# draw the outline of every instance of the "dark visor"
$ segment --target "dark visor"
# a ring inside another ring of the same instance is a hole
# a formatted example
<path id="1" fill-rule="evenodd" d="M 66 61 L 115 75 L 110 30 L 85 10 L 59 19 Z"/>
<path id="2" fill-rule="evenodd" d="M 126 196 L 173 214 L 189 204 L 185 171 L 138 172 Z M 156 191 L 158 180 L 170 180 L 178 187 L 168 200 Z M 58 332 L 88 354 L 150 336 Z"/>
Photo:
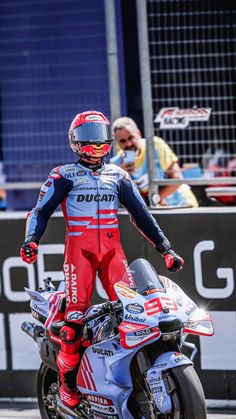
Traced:
<path id="1" fill-rule="evenodd" d="M 72 134 L 73 140 L 73 141 L 90 142 L 101 142 L 112 141 L 113 137 L 112 134 L 112 130 L 110 125 L 104 123 L 100 123 L 92 122 L 90 123 L 86 123 L 74 129 Z"/>

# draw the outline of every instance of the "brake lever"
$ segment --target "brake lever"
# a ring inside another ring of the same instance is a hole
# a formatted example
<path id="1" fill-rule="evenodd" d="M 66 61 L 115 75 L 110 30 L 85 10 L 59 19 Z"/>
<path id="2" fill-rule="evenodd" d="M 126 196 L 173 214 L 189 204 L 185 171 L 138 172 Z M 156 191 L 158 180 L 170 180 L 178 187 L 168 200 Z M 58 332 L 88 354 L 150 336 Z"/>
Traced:
<path id="1" fill-rule="evenodd" d="M 83 323 L 85 324 L 92 320 L 93 320 L 102 316 L 109 313 L 118 311 L 122 309 L 122 305 L 120 302 L 114 301 L 116 302 L 110 302 L 110 301 L 106 303 L 105 302 L 102 308 L 96 313 L 90 316 L 84 317 L 83 319 Z"/>

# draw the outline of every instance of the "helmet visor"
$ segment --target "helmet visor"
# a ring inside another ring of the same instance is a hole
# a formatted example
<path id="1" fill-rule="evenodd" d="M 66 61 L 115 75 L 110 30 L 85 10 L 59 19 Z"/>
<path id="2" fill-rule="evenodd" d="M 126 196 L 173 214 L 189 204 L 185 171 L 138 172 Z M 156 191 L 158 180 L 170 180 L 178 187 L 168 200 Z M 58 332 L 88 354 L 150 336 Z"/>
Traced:
<path id="1" fill-rule="evenodd" d="M 89 123 L 86 123 L 82 125 L 79 126 L 72 131 L 72 141 L 79 142 L 91 142 L 95 143 L 100 142 L 104 143 L 105 142 L 109 142 L 113 140 L 112 129 L 110 125 L 103 123 L 98 123 L 93 122 Z"/>

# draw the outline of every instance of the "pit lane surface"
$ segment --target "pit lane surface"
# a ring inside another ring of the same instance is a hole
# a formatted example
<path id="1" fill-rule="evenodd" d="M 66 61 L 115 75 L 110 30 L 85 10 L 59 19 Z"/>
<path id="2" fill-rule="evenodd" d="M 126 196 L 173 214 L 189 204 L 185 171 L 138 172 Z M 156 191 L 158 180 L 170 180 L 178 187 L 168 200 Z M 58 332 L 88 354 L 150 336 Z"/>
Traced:
<path id="1" fill-rule="evenodd" d="M 17 418 L 24 419 L 40 419 L 39 411 L 36 409 L 32 409 L 22 410 L 21 408 L 1 409 L 1 405 L 0 407 L 0 418 L 3 419 L 13 419 Z M 236 410 L 233 414 L 233 412 L 226 413 L 225 411 L 221 413 L 218 410 L 217 414 L 212 412 L 207 415 L 207 419 L 236 419 Z"/>

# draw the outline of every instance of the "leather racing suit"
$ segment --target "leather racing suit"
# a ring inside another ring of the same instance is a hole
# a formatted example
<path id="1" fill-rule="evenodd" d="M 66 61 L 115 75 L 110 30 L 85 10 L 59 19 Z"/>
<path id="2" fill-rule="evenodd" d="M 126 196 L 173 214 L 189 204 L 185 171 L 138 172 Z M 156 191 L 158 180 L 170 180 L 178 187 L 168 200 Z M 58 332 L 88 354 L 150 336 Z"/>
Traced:
<path id="1" fill-rule="evenodd" d="M 61 341 L 61 349 L 57 357 L 57 364 L 59 369 L 61 385 L 60 390 L 60 398 L 66 404 L 68 400 L 68 388 L 73 388 L 80 358 L 79 351 L 81 336 L 81 321 L 83 313 L 90 303 L 97 271 L 105 290 L 111 300 L 118 299 L 112 286 L 122 278 L 128 265 L 120 243 L 117 214 L 119 202 L 128 210 L 134 223 L 144 236 L 162 253 L 170 249 L 171 245 L 155 220 L 149 212 L 135 185 L 124 170 L 117 166 L 110 164 L 104 164 L 98 169 L 88 168 L 79 163 L 56 167 L 51 173 L 41 189 L 36 207 L 31 211 L 27 221 L 25 241 L 38 243 L 46 228 L 47 222 L 57 206 L 61 204 L 66 223 L 66 232 L 64 266 L 63 265 L 66 288 L 66 309 L 65 316 L 66 324 L 62 328 L 60 333 Z M 78 400 L 75 396 L 77 390 L 72 390 L 72 403 L 77 404 Z"/>
<path id="2" fill-rule="evenodd" d="M 119 202 L 128 210 L 134 223 L 144 236 L 162 253 L 170 249 L 171 245 L 153 217 L 148 211 L 145 204 L 136 187 L 125 171 L 115 165 L 105 164 L 95 171 L 78 163 L 56 167 L 51 173 L 41 189 L 36 207 L 31 212 L 27 220 L 26 239 L 32 239 L 38 243 L 46 228 L 48 220 L 59 204 L 61 204 L 66 223 L 66 232 L 64 270 L 66 289 L 66 321 L 76 321 L 76 311 L 83 311 L 89 306 L 97 271 L 108 297 L 113 300 L 117 298 L 113 288 L 114 283 L 121 279 L 127 267 L 127 262 L 120 243 L 117 214 Z"/>

